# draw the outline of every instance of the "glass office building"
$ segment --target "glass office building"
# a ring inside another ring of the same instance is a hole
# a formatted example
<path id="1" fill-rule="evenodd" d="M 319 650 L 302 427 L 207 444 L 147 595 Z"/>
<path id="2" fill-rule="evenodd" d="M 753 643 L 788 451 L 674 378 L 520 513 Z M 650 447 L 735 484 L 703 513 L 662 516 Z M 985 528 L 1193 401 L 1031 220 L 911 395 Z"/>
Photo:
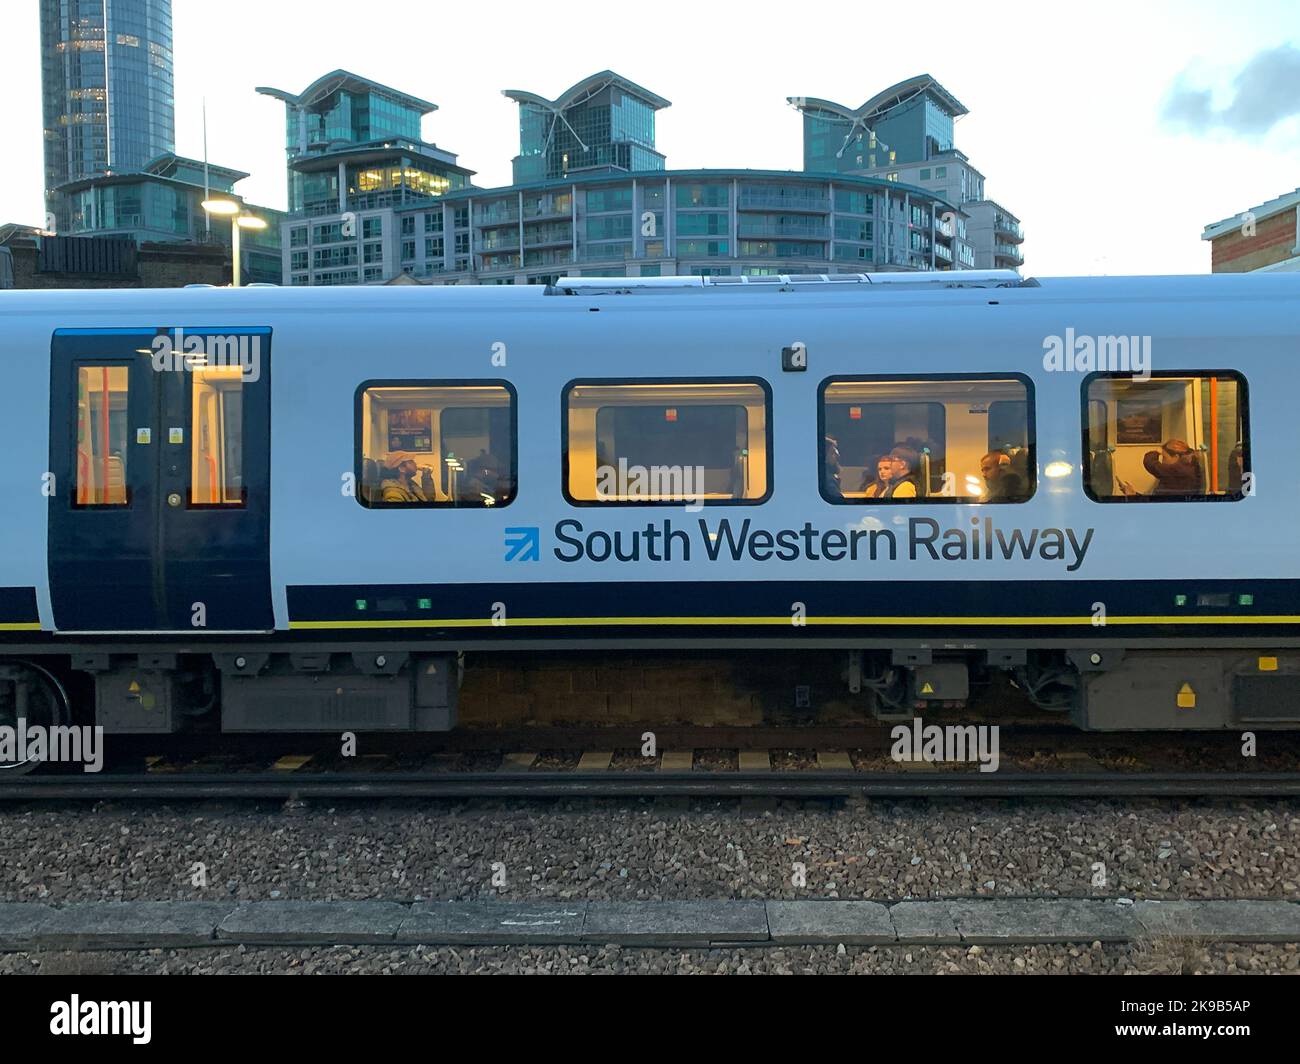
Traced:
<path id="1" fill-rule="evenodd" d="M 262 86 L 256 91 L 284 102 L 286 110 L 286 149 L 289 212 L 319 214 L 343 209 L 339 204 L 350 201 L 369 206 L 391 206 L 418 201 L 466 186 L 473 172 L 457 165 L 456 156 L 422 139 L 422 118 L 438 108 L 435 104 L 341 69 L 320 77 L 299 94 Z"/>
<path id="2" fill-rule="evenodd" d="M 664 169 L 664 157 L 655 150 L 655 112 L 671 105 L 669 101 L 612 72 L 604 70 L 575 84 L 554 101 L 522 90 L 504 90 L 505 95 L 519 104 L 520 150 L 512 164 L 515 184 L 600 172 L 637 172 Z"/>
<path id="3" fill-rule="evenodd" d="M 233 188 L 247 173 L 211 164 L 205 169 L 203 162 L 168 153 L 149 162 L 138 172 L 106 175 L 67 183 L 60 188 L 67 204 L 68 224 L 60 231 L 71 236 L 129 236 L 139 245 L 149 242 L 218 243 L 230 246 L 232 234 L 230 217 L 208 217 L 200 204 L 207 197 L 232 200 L 240 204 L 244 214 L 253 214 L 267 222 L 266 230 L 244 229 L 241 234 L 243 282 L 281 283 L 281 232 L 282 212 L 245 203 Z"/>
<path id="4" fill-rule="evenodd" d="M 969 113 L 961 103 L 929 75 L 921 75 L 893 85 L 855 109 L 822 98 L 792 97 L 787 100 L 804 114 L 804 168 L 808 171 L 850 173 L 884 168 L 891 165 L 925 161 L 953 148 L 954 119 Z"/>
<path id="5" fill-rule="evenodd" d="M 151 160 L 174 149 L 172 28 L 170 0 L 40 0 L 40 19 L 46 203 L 52 221 L 61 231 L 69 222 L 67 200 L 59 190 L 68 183 L 111 172 L 139 171 Z"/>
<path id="6" fill-rule="evenodd" d="M 492 189 L 466 188 L 417 205 L 286 219 L 283 246 L 285 284 L 298 285 L 381 283 L 403 277 L 428 283 L 546 284 L 562 276 L 747 276 L 810 273 L 824 274 L 960 268 L 967 263 L 958 233 L 943 220 L 953 212 L 952 205 L 920 188 L 876 178 L 749 170 L 656 170 L 633 173 L 599 173 Z"/>
<path id="7" fill-rule="evenodd" d="M 919 75 L 887 88 L 856 109 L 818 98 L 790 97 L 787 101 L 803 113 L 804 167 L 807 172 L 870 176 L 920 187 L 957 207 L 946 223 L 955 229 L 960 242 L 954 250 L 960 265 L 979 269 L 1018 268 L 1023 265 L 1023 236 L 1018 217 L 985 196 L 985 177 L 954 144 L 954 123 L 969 111 L 930 75 Z"/>

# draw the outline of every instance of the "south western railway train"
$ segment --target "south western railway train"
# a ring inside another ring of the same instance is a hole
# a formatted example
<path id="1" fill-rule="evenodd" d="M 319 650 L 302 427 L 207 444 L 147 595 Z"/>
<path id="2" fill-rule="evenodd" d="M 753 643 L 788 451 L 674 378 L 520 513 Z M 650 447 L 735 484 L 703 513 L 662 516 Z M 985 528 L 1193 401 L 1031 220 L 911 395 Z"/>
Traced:
<path id="1" fill-rule="evenodd" d="M 445 730 L 456 723 L 458 669 L 505 648 L 539 655 L 608 650 L 838 650 L 843 682 L 884 716 L 964 703 L 972 680 L 1005 670 L 1036 704 L 1094 730 L 1300 726 L 1300 416 L 1293 393 L 1300 342 L 1300 275 L 1024 279 L 1007 272 L 805 277 L 564 279 L 552 286 L 271 288 L 0 293 L 0 487 L 0 714 L 95 721 L 109 732 L 175 732 L 218 714 L 223 731 Z"/>

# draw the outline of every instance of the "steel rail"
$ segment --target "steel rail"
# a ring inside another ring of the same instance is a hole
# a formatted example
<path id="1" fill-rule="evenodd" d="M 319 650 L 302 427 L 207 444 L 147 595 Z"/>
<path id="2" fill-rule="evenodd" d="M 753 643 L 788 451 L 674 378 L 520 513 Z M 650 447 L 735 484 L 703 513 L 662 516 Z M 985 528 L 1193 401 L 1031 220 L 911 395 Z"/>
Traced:
<path id="1" fill-rule="evenodd" d="M 1300 797 L 1300 773 L 1138 773 L 1094 772 L 1084 773 L 874 772 L 804 769 L 796 771 L 746 772 L 724 771 L 658 772 L 636 770 L 589 772 L 563 771 L 335 773 L 238 772 L 228 773 L 134 773 L 34 775 L 0 781 L 0 801 L 230 799 L 394 799 L 743 797 L 758 798 L 1233 798 Z"/>

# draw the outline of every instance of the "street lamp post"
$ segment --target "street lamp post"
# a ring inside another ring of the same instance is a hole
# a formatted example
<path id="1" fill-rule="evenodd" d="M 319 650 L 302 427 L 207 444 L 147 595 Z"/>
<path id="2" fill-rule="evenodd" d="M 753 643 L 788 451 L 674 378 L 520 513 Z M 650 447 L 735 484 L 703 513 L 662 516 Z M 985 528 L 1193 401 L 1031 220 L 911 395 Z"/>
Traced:
<path id="1" fill-rule="evenodd" d="M 241 287 L 241 244 L 240 229 L 262 230 L 267 228 L 267 222 L 257 216 L 243 212 L 240 204 L 230 200 L 204 200 L 201 205 L 206 213 L 230 217 L 232 228 L 232 287 Z"/>

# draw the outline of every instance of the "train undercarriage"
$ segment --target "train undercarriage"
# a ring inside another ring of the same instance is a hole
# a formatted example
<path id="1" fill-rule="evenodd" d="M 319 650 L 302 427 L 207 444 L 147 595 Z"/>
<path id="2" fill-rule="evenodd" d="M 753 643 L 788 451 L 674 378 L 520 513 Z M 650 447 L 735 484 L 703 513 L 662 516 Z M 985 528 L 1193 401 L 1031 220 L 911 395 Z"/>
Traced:
<path id="1" fill-rule="evenodd" d="M 0 766 L 25 767 L 3 743 L 21 721 L 42 726 L 97 725 L 105 735 L 165 735 L 191 731 L 234 733 L 446 732 L 457 726 L 464 673 L 492 662 L 491 651 L 430 651 L 376 647 L 293 651 L 257 649 L 208 652 L 85 650 L 77 653 L 0 659 Z M 1000 676 L 1038 710 L 1059 715 L 1084 731 L 1252 729 L 1300 729 L 1300 651 L 1233 649 L 1083 648 L 1046 650 L 849 649 L 809 656 L 790 650 L 790 678 L 840 662 L 838 681 L 819 675 L 773 695 L 815 713 L 814 690 L 823 692 L 835 686 L 869 715 L 884 721 L 909 720 L 933 712 L 966 710 L 972 703 L 972 690 Z M 660 669 L 672 669 L 673 656 L 658 650 Z M 980 706 L 981 719 L 989 719 L 989 706 Z"/>

